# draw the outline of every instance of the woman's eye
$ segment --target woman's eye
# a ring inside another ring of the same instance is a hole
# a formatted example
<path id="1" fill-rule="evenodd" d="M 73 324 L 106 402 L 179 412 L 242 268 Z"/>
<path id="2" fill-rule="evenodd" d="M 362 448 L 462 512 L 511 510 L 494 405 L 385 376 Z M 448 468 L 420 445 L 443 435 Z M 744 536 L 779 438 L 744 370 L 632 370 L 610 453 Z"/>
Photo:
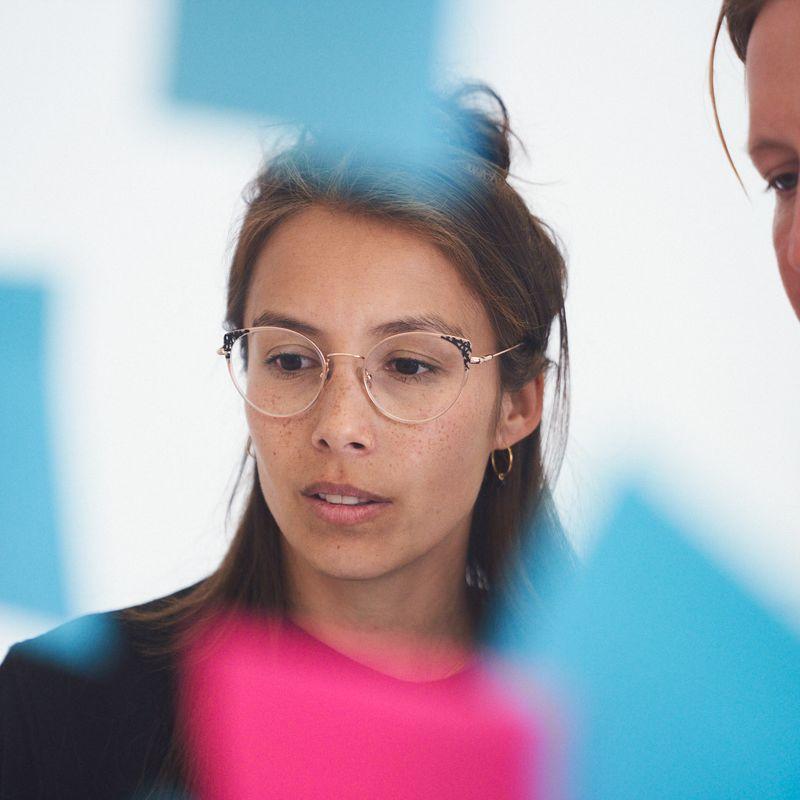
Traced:
<path id="1" fill-rule="evenodd" d="M 786 172 L 775 176 L 768 181 L 767 190 L 773 190 L 779 194 L 789 193 L 795 190 L 797 186 L 797 172 Z"/>
<path id="2" fill-rule="evenodd" d="M 276 366 L 280 371 L 291 372 L 297 371 L 312 366 L 313 359 L 293 353 L 279 353 L 268 357 L 264 363 L 268 366 Z"/>
<path id="3" fill-rule="evenodd" d="M 389 370 L 403 376 L 416 377 L 420 376 L 429 372 L 435 371 L 433 367 L 417 359 L 407 358 L 394 358 L 389 363 Z"/>

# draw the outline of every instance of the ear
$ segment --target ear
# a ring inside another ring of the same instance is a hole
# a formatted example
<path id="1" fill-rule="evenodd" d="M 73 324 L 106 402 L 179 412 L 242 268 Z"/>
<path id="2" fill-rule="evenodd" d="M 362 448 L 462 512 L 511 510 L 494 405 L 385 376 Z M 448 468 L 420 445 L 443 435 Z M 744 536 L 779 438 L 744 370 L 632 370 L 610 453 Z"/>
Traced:
<path id="1" fill-rule="evenodd" d="M 504 392 L 501 404 L 501 412 L 496 429 L 493 449 L 499 450 L 504 449 L 515 444 L 533 432 L 540 424 L 543 411 L 544 379 L 543 372 L 516 392 Z"/>

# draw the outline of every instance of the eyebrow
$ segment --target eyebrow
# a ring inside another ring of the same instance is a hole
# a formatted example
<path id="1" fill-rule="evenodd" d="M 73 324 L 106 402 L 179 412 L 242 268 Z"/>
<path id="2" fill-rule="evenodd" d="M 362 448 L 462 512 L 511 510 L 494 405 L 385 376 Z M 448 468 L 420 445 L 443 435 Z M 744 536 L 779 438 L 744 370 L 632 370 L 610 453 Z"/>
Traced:
<path id="1" fill-rule="evenodd" d="M 318 336 L 321 332 L 319 329 L 312 325 L 295 318 L 269 311 L 264 311 L 253 320 L 251 327 L 258 327 L 267 326 L 284 328 L 288 328 L 304 334 L 308 336 Z"/>
<path id="2" fill-rule="evenodd" d="M 434 332 L 451 334 L 461 338 L 469 339 L 459 326 L 446 320 L 434 312 L 421 314 L 408 315 L 375 326 L 368 331 L 370 336 L 384 338 L 395 334 L 422 330 Z M 313 325 L 293 317 L 269 311 L 264 311 L 253 320 L 251 327 L 269 326 L 287 328 L 298 332 L 310 337 L 318 337 L 323 335 L 322 331 Z"/>
<path id="3" fill-rule="evenodd" d="M 757 138 L 752 144 L 748 145 L 747 150 L 750 156 L 752 157 L 759 152 L 767 150 L 790 150 L 793 148 L 787 143 L 779 140 L 767 138 Z"/>

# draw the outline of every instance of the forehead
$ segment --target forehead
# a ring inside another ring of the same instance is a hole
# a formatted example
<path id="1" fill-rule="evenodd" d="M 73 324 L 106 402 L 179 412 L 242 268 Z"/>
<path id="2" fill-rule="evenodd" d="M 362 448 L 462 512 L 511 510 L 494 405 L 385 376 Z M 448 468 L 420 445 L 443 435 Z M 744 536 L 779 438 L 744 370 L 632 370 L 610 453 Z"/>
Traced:
<path id="1" fill-rule="evenodd" d="M 765 5 L 756 19 L 747 47 L 747 83 L 750 112 L 750 144 L 752 148 L 762 138 L 787 138 L 791 144 L 800 141 L 800 3 L 795 0 L 772 0 Z"/>
<path id="2" fill-rule="evenodd" d="M 249 325 L 265 311 L 305 321 L 319 329 L 326 344 L 361 341 L 371 329 L 396 319 L 409 316 L 435 316 L 461 330 L 478 346 L 487 345 L 493 338 L 486 312 L 464 283 L 457 268 L 443 252 L 419 234 L 389 222 L 313 206 L 280 224 L 270 237 L 257 258 L 245 308 L 245 324 Z"/>

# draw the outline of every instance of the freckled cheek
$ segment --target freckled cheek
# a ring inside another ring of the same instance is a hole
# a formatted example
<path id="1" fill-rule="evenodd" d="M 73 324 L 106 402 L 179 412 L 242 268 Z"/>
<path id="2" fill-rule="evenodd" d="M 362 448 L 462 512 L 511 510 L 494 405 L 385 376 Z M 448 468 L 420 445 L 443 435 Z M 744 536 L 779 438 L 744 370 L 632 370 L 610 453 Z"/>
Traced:
<path id="1" fill-rule="evenodd" d="M 781 262 L 796 269 L 800 269 L 800 215 L 796 199 L 791 201 L 785 200 L 778 200 L 773 217 L 773 241 L 777 256 Z"/>
<path id="2" fill-rule="evenodd" d="M 266 491 L 280 490 L 281 482 L 292 476 L 302 476 L 303 449 L 299 445 L 303 433 L 296 420 L 281 420 L 268 418 L 248 409 L 247 416 L 248 427 L 259 457 L 260 466 L 259 473 L 262 485 Z"/>
<path id="3" fill-rule="evenodd" d="M 796 315 L 800 318 L 800 221 L 794 219 L 797 213 L 793 205 L 776 208 L 773 224 L 773 241 L 779 267 L 782 282 Z"/>
<path id="4" fill-rule="evenodd" d="M 449 497 L 453 501 L 460 497 L 471 500 L 482 479 L 486 458 L 486 448 L 487 410 L 466 402 L 462 406 L 456 405 L 453 409 L 431 425 L 414 444 L 418 457 L 418 465 L 415 479 L 421 490 L 435 498 Z"/>
<path id="5" fill-rule="evenodd" d="M 778 206 L 775 210 L 773 218 L 773 243 L 776 254 L 781 261 L 784 257 L 783 250 L 784 250 L 788 234 L 788 216 L 784 210 Z"/>

